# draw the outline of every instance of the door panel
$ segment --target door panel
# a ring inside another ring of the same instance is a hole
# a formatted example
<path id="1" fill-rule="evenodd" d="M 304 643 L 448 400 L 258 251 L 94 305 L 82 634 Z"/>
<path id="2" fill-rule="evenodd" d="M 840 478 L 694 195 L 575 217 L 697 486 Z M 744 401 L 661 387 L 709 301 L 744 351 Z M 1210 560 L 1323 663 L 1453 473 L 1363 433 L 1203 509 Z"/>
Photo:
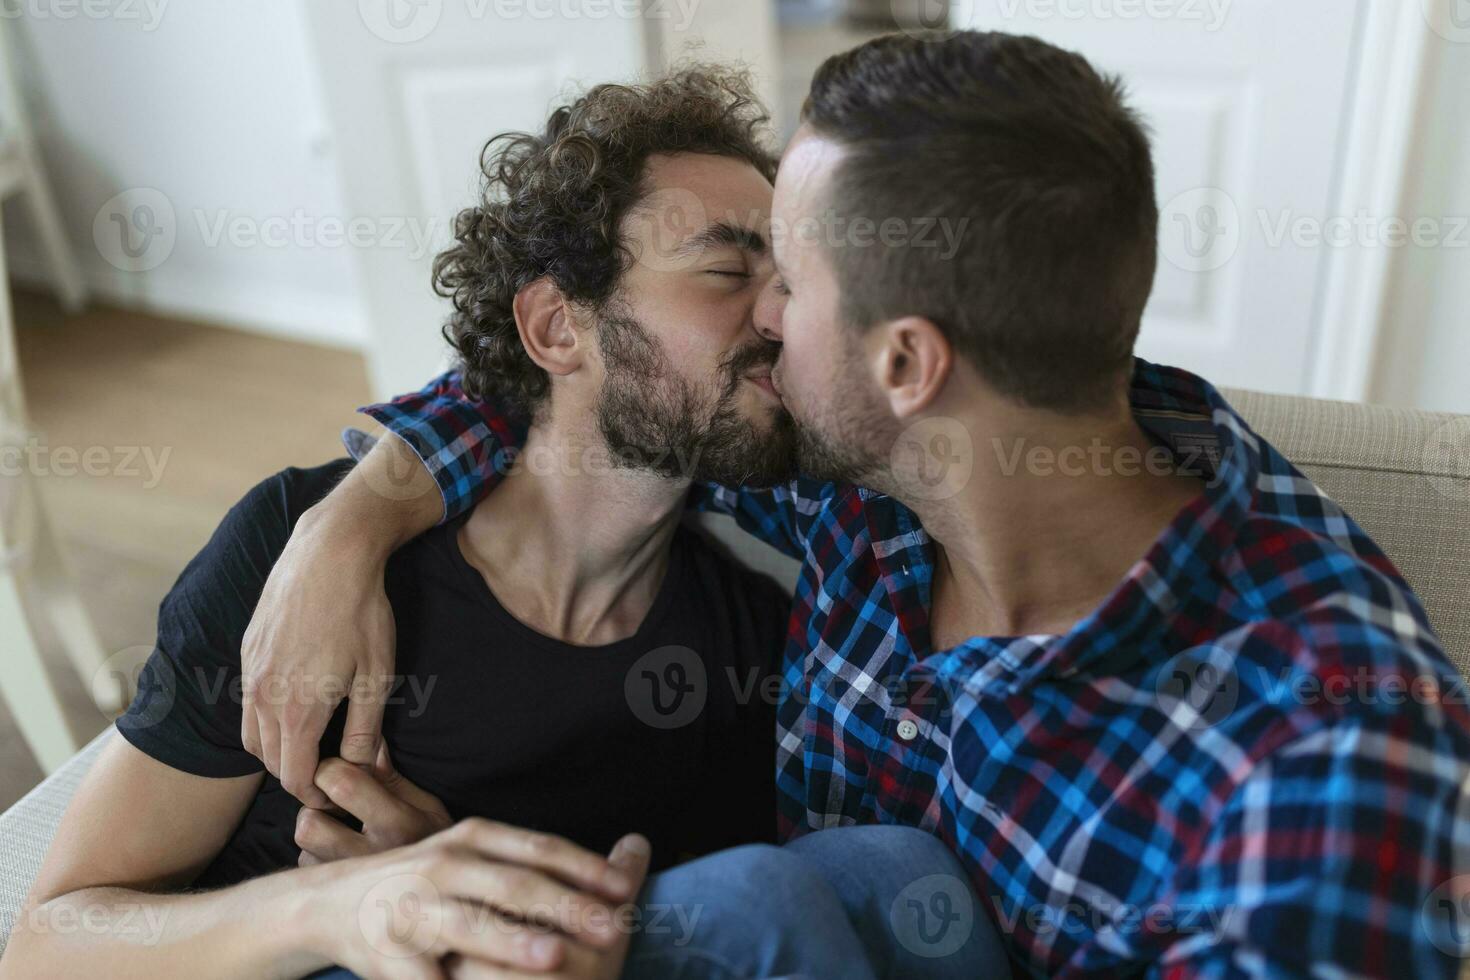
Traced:
<path id="1" fill-rule="evenodd" d="M 430 270 L 434 252 L 449 240 L 452 215 L 475 200 L 480 149 L 489 137 L 500 131 L 543 128 L 551 103 L 580 85 L 635 77 L 645 70 L 647 45 L 643 19 L 619 15 L 626 4 L 586 5 L 585 16 L 540 16 L 566 5 L 500 4 L 483 0 L 360 0 L 305 5 L 350 220 L 365 219 L 378 233 L 356 251 L 360 287 L 370 313 L 369 368 L 376 396 L 382 397 L 418 387 L 447 363 L 447 348 L 439 334 L 449 306 L 431 291 Z"/>
<path id="2" fill-rule="evenodd" d="M 1317 293 L 1331 249 L 1288 230 L 1299 218 L 1320 224 L 1330 218 L 1341 164 L 1340 134 L 1352 84 L 1362 3 L 1339 0 L 1182 0 L 1145 4 L 1097 0 L 962 0 L 955 5 L 955 25 L 1035 35 L 1083 53 L 1101 70 L 1123 75 L 1134 102 L 1153 126 L 1160 209 L 1160 258 L 1155 290 L 1144 320 L 1138 351 L 1150 359 L 1182 366 L 1223 384 L 1280 392 L 1307 392 L 1317 332 Z"/>

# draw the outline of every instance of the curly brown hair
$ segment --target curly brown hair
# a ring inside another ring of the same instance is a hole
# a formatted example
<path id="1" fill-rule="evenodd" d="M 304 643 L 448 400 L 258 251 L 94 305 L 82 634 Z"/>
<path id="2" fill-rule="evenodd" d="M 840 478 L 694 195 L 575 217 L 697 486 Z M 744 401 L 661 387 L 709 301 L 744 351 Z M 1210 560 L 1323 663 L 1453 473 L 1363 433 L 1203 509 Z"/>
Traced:
<path id="1" fill-rule="evenodd" d="M 452 300 L 453 311 L 441 332 L 458 354 L 464 390 L 474 398 L 493 394 L 503 408 L 531 416 L 549 391 L 549 376 L 526 354 L 515 325 L 513 301 L 521 287 L 548 275 L 566 299 L 599 311 L 612 298 L 633 257 L 620 233 L 622 218 L 649 193 L 644 177 L 647 158 L 657 154 L 704 153 L 747 161 L 772 180 L 777 160 L 766 142 L 768 114 L 755 95 L 747 71 L 712 65 L 691 65 L 644 84 L 601 84 L 552 113 L 542 133 L 506 132 L 490 138 L 481 153 L 482 184 L 479 203 L 460 212 L 453 221 L 455 244 L 436 256 L 433 265 L 434 291 Z"/>

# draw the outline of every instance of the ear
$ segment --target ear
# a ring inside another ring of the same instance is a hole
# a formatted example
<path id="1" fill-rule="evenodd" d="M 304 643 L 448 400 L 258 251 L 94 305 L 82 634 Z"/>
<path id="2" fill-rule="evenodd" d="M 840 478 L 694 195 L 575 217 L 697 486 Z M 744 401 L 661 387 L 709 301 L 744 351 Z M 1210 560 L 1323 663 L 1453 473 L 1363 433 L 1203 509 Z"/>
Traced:
<path id="1" fill-rule="evenodd" d="M 567 376 L 581 366 L 583 353 L 579 334 L 569 306 L 556 286 L 549 277 L 542 277 L 521 288 L 513 300 L 513 310 L 520 339 L 530 359 L 553 376 Z"/>
<path id="2" fill-rule="evenodd" d="M 873 332 L 880 344 L 874 363 L 880 390 L 887 399 L 895 417 L 901 419 L 913 416 L 925 410 L 938 396 L 950 376 L 953 366 L 953 347 L 933 321 L 915 316 L 902 318 L 878 326 Z"/>

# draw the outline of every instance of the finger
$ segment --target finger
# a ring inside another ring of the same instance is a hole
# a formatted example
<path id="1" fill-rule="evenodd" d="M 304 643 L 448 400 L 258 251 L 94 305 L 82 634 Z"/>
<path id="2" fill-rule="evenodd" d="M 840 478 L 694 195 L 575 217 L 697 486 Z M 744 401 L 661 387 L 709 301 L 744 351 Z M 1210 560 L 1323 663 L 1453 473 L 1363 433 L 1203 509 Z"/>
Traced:
<path id="1" fill-rule="evenodd" d="M 370 980 L 444 980 L 446 974 L 439 960 L 432 956 L 416 956 L 414 957 L 402 957 L 380 958 L 374 963 L 374 968 L 357 974 Z"/>
<path id="2" fill-rule="evenodd" d="M 609 864 L 623 871 L 641 886 L 648 872 L 651 862 L 651 844 L 648 839 L 639 834 L 634 833 L 626 835 L 616 842 L 609 855 Z"/>
<path id="3" fill-rule="evenodd" d="M 298 867 L 308 867 L 324 863 L 321 859 L 302 849 L 298 857 Z"/>
<path id="4" fill-rule="evenodd" d="M 518 980 L 523 977 L 537 976 L 516 971 L 480 961 L 456 956 L 445 960 L 443 966 L 449 980 Z"/>
<path id="5" fill-rule="evenodd" d="M 275 718 L 266 712 L 263 716 L 259 717 L 260 754 L 259 758 L 271 775 L 279 779 L 280 770 L 279 757 L 279 729 Z M 258 703 L 257 710 L 258 714 L 265 710 Z"/>
<path id="6" fill-rule="evenodd" d="M 379 744 L 378 754 L 374 764 L 374 774 L 378 781 L 395 796 L 411 806 L 420 810 L 439 813 L 448 816 L 447 810 L 438 798 L 413 783 L 397 771 L 393 763 L 386 739 L 382 739 Z"/>
<path id="7" fill-rule="evenodd" d="M 317 788 L 329 798 L 331 803 L 344 809 L 363 823 L 365 827 L 392 824 L 405 808 L 405 804 L 381 784 L 372 774 L 345 760 L 338 758 L 331 758 L 323 761 L 316 771 L 315 782 Z"/>
<path id="8" fill-rule="evenodd" d="M 505 967 L 471 958 L 452 956 L 444 960 L 443 967 L 449 980 L 529 980 L 533 978 L 545 980 L 545 974 L 530 973 Z M 559 977 L 567 974 L 557 973 Z"/>
<path id="9" fill-rule="evenodd" d="M 352 763 L 372 767 L 377 755 L 389 685 L 387 676 L 363 673 L 353 679 L 340 750 L 341 757 Z"/>
<path id="10" fill-rule="evenodd" d="M 542 929 L 533 928 L 500 914 L 476 901 L 455 900 L 445 905 L 446 913 L 438 943 L 447 954 L 445 966 L 449 976 L 521 976 L 523 971 L 534 974 L 555 970 L 566 962 L 569 949 L 565 940 Z M 457 975 L 449 961 L 462 961 L 467 972 Z"/>
<path id="11" fill-rule="evenodd" d="M 258 759 L 262 758 L 262 752 L 259 721 L 253 700 L 248 693 L 244 697 L 242 706 L 241 735 L 242 746 L 245 750 Z"/>
<path id="12" fill-rule="evenodd" d="M 363 835 L 352 830 L 323 812 L 302 806 L 297 815 L 294 839 L 297 846 L 324 861 L 338 860 L 375 853 L 372 843 Z"/>
<path id="13" fill-rule="evenodd" d="M 327 796 L 315 785 L 314 777 L 317 772 L 320 740 L 336 705 L 313 700 L 297 709 L 284 712 L 282 718 L 279 753 L 281 770 L 280 779 L 284 788 L 305 805 L 321 809 L 330 805 Z"/>
<path id="14" fill-rule="evenodd" d="M 381 782 L 387 783 L 399 776 L 392 762 L 386 738 L 379 740 L 377 753 L 374 760 L 373 769 L 375 774 Z"/>
<path id="15" fill-rule="evenodd" d="M 551 926 L 580 941 L 604 947 L 614 944 L 619 936 L 613 922 L 613 912 L 604 901 L 569 888 L 565 883 L 529 867 L 487 860 L 474 852 L 454 850 L 431 873 L 430 878 L 441 893 L 466 901 L 482 903 L 505 917 L 538 926 Z"/>
<path id="16" fill-rule="evenodd" d="M 559 877 L 573 885 L 618 900 L 626 900 L 635 894 L 639 885 L 622 869 L 612 867 L 605 858 L 560 837 L 479 818 L 467 818 L 443 833 L 447 841 L 470 848 L 489 858 L 542 870 Z"/>

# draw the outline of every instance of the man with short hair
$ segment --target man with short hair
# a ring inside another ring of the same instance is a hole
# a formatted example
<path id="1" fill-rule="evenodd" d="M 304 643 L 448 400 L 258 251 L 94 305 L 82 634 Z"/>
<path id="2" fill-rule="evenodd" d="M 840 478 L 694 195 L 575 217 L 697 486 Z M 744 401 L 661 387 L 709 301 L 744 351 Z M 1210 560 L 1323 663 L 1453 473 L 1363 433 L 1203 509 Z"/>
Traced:
<path id="1" fill-rule="evenodd" d="M 821 66 L 776 180 L 772 235 L 777 272 L 757 307 L 757 327 L 784 346 L 771 379 L 796 422 L 802 478 L 769 491 L 719 487 L 696 495 L 804 561 L 787 646 L 777 745 L 780 834 L 800 845 L 854 824 L 909 825 L 931 831 L 957 852 L 987 915 L 1001 926 L 1015 967 L 1030 974 L 1453 976 L 1459 951 L 1451 914 L 1467 880 L 1470 717 L 1451 697 L 1457 678 L 1405 580 L 1355 522 L 1252 430 L 1208 382 L 1131 356 L 1155 266 L 1157 218 L 1149 144 L 1117 81 L 1098 75 L 1084 59 L 1032 38 L 963 32 L 937 38 L 885 36 Z M 419 441 L 425 497 L 375 502 L 352 520 L 416 529 L 450 515 L 496 484 L 495 452 L 508 445 L 497 391 L 466 399 L 452 376 L 371 414 Z M 289 565 L 292 580 L 324 586 L 331 569 L 355 570 L 329 586 L 336 603 L 306 607 L 281 588 L 260 609 L 271 625 L 247 651 L 254 671 L 380 672 L 384 645 L 305 647 L 301 636 L 355 636 L 357 611 L 371 608 L 374 541 L 341 537 L 304 542 Z M 267 766 L 309 772 L 315 727 L 261 712 Z M 1306 697 L 1343 676 L 1367 676 L 1374 691 L 1428 689 L 1431 699 Z M 713 890 L 703 935 L 735 919 Z M 355 502 L 344 497 L 323 507 L 348 516 Z"/>

